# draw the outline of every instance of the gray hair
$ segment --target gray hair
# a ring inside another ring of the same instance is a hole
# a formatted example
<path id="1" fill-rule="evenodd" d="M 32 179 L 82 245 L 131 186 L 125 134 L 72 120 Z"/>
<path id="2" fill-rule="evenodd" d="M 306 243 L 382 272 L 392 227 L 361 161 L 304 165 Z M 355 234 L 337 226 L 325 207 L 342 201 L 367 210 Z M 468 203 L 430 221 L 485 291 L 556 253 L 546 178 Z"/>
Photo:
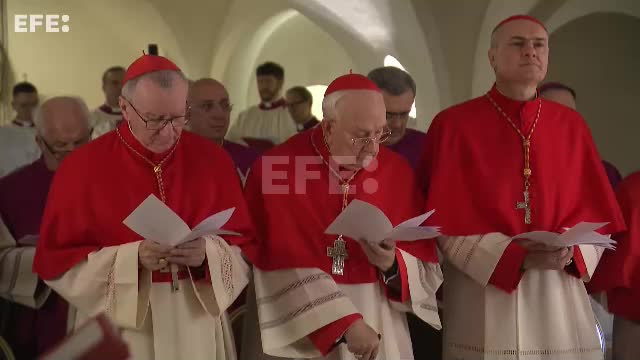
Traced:
<path id="1" fill-rule="evenodd" d="M 188 80 L 184 74 L 180 71 L 170 70 L 163 70 L 145 74 L 130 80 L 126 82 L 122 89 L 122 96 L 127 99 L 132 100 L 137 84 L 142 80 L 148 78 L 155 84 L 165 89 L 168 89 L 175 85 L 175 79 L 180 79 L 183 81 L 188 82 Z"/>
<path id="2" fill-rule="evenodd" d="M 417 88 L 414 80 L 407 72 L 395 67 L 387 66 L 383 67 L 380 67 L 373 70 L 366 76 L 377 85 L 382 90 L 394 96 L 398 96 L 403 94 L 407 91 L 411 91 L 415 98 Z"/>
<path id="3" fill-rule="evenodd" d="M 496 30 L 492 32 L 490 40 L 490 48 L 497 48 L 498 43 L 497 42 L 497 28 Z"/>
<path id="4" fill-rule="evenodd" d="M 338 120 L 339 113 L 337 109 L 338 109 L 338 105 L 342 98 L 348 94 L 353 93 L 365 92 L 378 93 L 377 91 L 368 90 L 362 89 L 364 90 L 342 90 L 334 92 L 323 98 L 322 104 L 323 118 L 326 119 Z"/>
<path id="5" fill-rule="evenodd" d="M 342 97 L 346 94 L 346 91 L 336 91 L 323 98 L 322 104 L 323 118 L 326 119 L 330 119 L 337 120 L 337 104 Z"/>
<path id="6" fill-rule="evenodd" d="M 80 110 L 86 123 L 87 128 L 90 129 L 90 112 L 88 107 L 86 103 L 82 98 L 75 96 L 56 96 L 48 99 L 42 103 L 34 110 L 33 119 L 35 127 L 38 133 L 42 134 L 44 130 L 44 121 L 43 108 L 51 102 L 56 101 L 61 101 L 74 103 Z"/>

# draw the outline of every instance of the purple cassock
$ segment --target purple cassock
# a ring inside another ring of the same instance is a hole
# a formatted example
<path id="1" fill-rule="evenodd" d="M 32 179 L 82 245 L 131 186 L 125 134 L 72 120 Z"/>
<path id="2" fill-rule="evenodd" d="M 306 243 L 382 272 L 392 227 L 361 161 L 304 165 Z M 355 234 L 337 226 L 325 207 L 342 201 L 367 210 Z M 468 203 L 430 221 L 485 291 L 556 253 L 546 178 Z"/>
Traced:
<path id="1" fill-rule="evenodd" d="M 442 339 L 441 332 L 434 329 L 416 316 L 408 312 L 407 317 L 412 343 L 413 351 L 415 359 L 433 360 L 442 358 Z M 417 170 L 418 165 L 423 152 L 423 148 L 425 143 L 426 134 L 417 130 L 407 128 L 403 137 L 398 143 L 388 146 L 388 148 L 396 152 L 405 158 L 410 164 L 414 171 Z"/>
<path id="2" fill-rule="evenodd" d="M 33 163 L 19 169 L 0 179 L 0 216 L 13 237 L 17 241 L 26 235 L 38 235 L 50 185 L 54 175 L 45 165 L 44 161 L 41 157 Z M 41 308 L 36 310 L 14 303 L 9 304 L 9 311 L 8 322 L 5 336 L 13 350 L 17 359 L 32 359 L 50 348 L 65 337 L 67 324 L 67 315 L 68 305 L 61 297 L 52 291 Z"/>
<path id="3" fill-rule="evenodd" d="M 225 140 L 223 144 L 223 148 L 228 152 L 235 164 L 239 175 L 243 183 L 243 185 L 250 168 L 254 162 L 259 156 L 259 153 L 255 150 L 246 146 Z"/>
<path id="4" fill-rule="evenodd" d="M 612 164 L 608 162 L 603 160 L 603 163 L 607 177 L 608 177 L 609 181 L 614 189 L 615 190 L 620 182 L 622 181 L 622 177 L 618 169 Z"/>
<path id="5" fill-rule="evenodd" d="M 398 143 L 388 146 L 388 148 L 402 155 L 410 164 L 413 169 L 416 170 L 421 156 L 422 155 L 424 143 L 426 138 L 426 134 L 417 130 L 407 128 L 404 136 Z"/>

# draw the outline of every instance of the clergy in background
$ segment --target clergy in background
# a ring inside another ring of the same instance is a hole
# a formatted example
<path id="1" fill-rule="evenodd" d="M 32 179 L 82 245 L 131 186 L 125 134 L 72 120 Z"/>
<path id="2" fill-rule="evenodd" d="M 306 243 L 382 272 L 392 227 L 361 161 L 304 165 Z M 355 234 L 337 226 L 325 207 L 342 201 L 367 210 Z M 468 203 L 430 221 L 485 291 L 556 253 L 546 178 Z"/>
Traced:
<path id="1" fill-rule="evenodd" d="M 386 109 L 386 116 L 388 125 L 391 131 L 391 135 L 385 144 L 387 147 L 403 156 L 411 165 L 415 169 L 419 161 L 426 136 L 424 132 L 408 128 L 407 125 L 416 94 L 416 84 L 412 77 L 406 72 L 401 69 L 394 67 L 381 67 L 371 71 L 368 76 L 381 90 L 383 95 Z"/>
<path id="2" fill-rule="evenodd" d="M 93 129 L 92 136 L 94 139 L 114 129 L 118 122 L 122 120 L 122 113 L 120 109 L 118 101 L 121 94 L 122 84 L 126 70 L 120 66 L 115 66 L 107 69 L 102 76 L 102 89 L 105 96 L 105 102 L 91 113 L 91 124 Z"/>
<path id="3" fill-rule="evenodd" d="M 539 87 L 540 95 L 544 98 L 569 107 L 574 110 L 577 110 L 576 103 L 577 99 L 575 90 L 572 88 L 564 84 L 556 82 L 547 82 Z M 618 169 L 612 164 L 603 160 L 602 162 L 609 181 L 614 189 L 616 189 L 618 185 L 622 180 L 622 177 Z"/>
<path id="4" fill-rule="evenodd" d="M 232 105 L 227 91 L 223 84 L 213 79 L 207 78 L 196 80 L 190 87 L 189 96 L 190 111 L 189 116 L 189 129 L 197 134 L 206 138 L 223 147 L 231 157 L 235 164 L 238 173 L 243 183 L 244 183 L 251 166 L 258 156 L 258 152 L 244 145 L 233 142 L 225 139 L 226 134 L 230 123 L 230 114 L 232 110 Z"/>
<path id="5" fill-rule="evenodd" d="M 0 127 L 0 177 L 7 175 L 19 168 L 29 164 L 36 160 L 41 156 L 41 152 L 35 140 L 35 133 L 29 128 L 23 128 L 10 126 Z"/>
<path id="6" fill-rule="evenodd" d="M 31 163 L 41 156 L 40 150 L 35 141 L 35 136 L 36 132 L 33 123 L 33 112 L 39 102 L 39 98 L 37 90 L 31 83 L 23 82 L 15 85 L 12 90 L 12 100 L 11 105 L 16 114 L 15 118 L 9 125 L 0 127 L 0 177 L 8 174 L 18 168 Z"/>
<path id="7" fill-rule="evenodd" d="M 34 162 L 0 179 L 0 297 L 12 302 L 8 326 L 7 339 L 18 359 L 34 359 L 49 349 L 64 337 L 67 331 L 67 303 L 57 294 L 44 284 L 32 270 L 34 254 L 49 188 L 55 172 L 61 162 L 69 153 L 90 140 L 89 113 L 87 106 L 81 98 L 63 97 L 55 97 L 47 100 L 35 111 L 34 120 L 37 133 L 37 142 L 42 151 L 42 157 Z"/>
<path id="8" fill-rule="evenodd" d="M 412 168 L 416 168 L 419 161 L 426 136 L 424 132 L 412 129 L 407 127 L 410 112 L 416 97 L 416 83 L 408 73 L 396 67 L 380 67 L 369 72 L 368 76 L 381 90 L 385 103 L 387 123 L 391 131 L 390 137 L 383 145 L 399 154 L 409 162 Z M 409 312 L 407 318 L 411 335 L 415 359 L 428 359 L 441 360 L 441 352 L 442 333 Z"/>
<path id="9" fill-rule="evenodd" d="M 174 360 L 179 359 L 234 359 L 235 352 L 231 330 L 224 312 L 246 285 L 248 268 L 236 247 L 252 236 L 252 229 L 233 162 L 224 150 L 207 140 L 183 130 L 186 122 L 188 83 L 180 69 L 165 57 L 144 55 L 131 64 L 126 72 L 120 104 L 125 119 L 114 131 L 104 135 L 70 155 L 61 165 L 51 186 L 34 261 L 34 270 L 76 309 L 75 327 L 103 311 L 120 327 L 134 359 Z M 151 194 L 162 201 L 192 228 L 211 215 L 230 208 L 236 208 L 225 228 L 243 235 L 222 237 L 207 235 L 175 247 L 161 244 L 151 239 L 143 239 L 122 222 Z"/>
<path id="10" fill-rule="evenodd" d="M 606 292 L 606 308 L 614 315 L 613 330 L 613 360 L 631 360 L 640 359 L 640 216 L 640 172 L 636 172 L 623 180 L 617 190 L 617 196 L 628 230 L 615 237 L 617 241 L 617 249 L 613 251 L 608 250 L 604 252 L 601 263 L 589 285 L 589 290 L 595 293 Z"/>
<path id="11" fill-rule="evenodd" d="M 624 230 L 624 222 L 585 121 L 572 109 L 541 98 L 535 89 L 546 73 L 549 53 L 548 33 L 540 21 L 528 16 L 513 16 L 498 24 L 493 32 L 488 57 L 496 76 L 495 84 L 486 94 L 445 110 L 436 116 L 428 132 L 421 172 L 426 189 L 428 209 L 438 209 L 430 221 L 442 226 L 443 237 L 439 238 L 439 244 L 446 261 L 444 271 L 447 283 L 444 289 L 444 359 L 480 360 L 513 358 L 573 360 L 601 360 L 602 354 L 594 316 L 584 283 L 589 281 L 600 259 L 601 249 L 588 244 L 571 247 L 545 247 L 529 241 L 511 240 L 516 235 L 535 230 L 560 232 L 581 222 L 609 222 L 602 230 L 606 234 L 614 234 Z"/>
<path id="12" fill-rule="evenodd" d="M 39 103 L 39 97 L 38 92 L 35 86 L 28 82 L 22 82 L 15 85 L 12 90 L 12 98 L 11 105 L 16 114 L 15 118 L 11 122 L 10 126 L 14 127 L 31 129 L 31 133 L 35 133 L 33 118 L 33 112 Z"/>
<path id="13" fill-rule="evenodd" d="M 319 120 L 311 113 L 313 102 L 313 96 L 307 88 L 300 86 L 296 86 L 287 90 L 285 97 L 287 108 L 297 128 L 298 132 L 308 130 L 319 124 Z"/>
<path id="14" fill-rule="evenodd" d="M 356 199 L 370 203 L 382 210 L 394 225 L 419 215 L 424 205 L 414 174 L 407 162 L 394 152 L 380 145 L 388 138 L 383 97 L 377 86 L 363 75 L 352 74 L 338 77 L 327 88 L 323 102 L 324 118 L 320 126 L 300 133 L 284 144 L 271 150 L 258 160 L 247 180 L 246 193 L 248 204 L 256 225 L 257 237 L 243 249 L 254 266 L 254 275 L 262 348 L 268 355 L 290 358 L 357 359 L 413 359 L 411 341 L 404 312 L 412 311 L 424 321 L 439 329 L 440 325 L 435 296 L 442 279 L 434 240 L 395 243 L 392 238 L 376 244 L 341 236 L 326 235 L 325 230 L 350 202 Z M 260 358 L 247 355 L 246 359 Z"/>
<path id="15" fill-rule="evenodd" d="M 239 114 L 235 122 L 231 126 L 228 136 L 231 141 L 243 142 L 262 151 L 274 144 L 279 144 L 285 141 L 297 132 L 296 127 L 286 108 L 286 101 L 282 96 L 282 91 L 284 80 L 284 69 L 278 64 L 271 62 L 267 62 L 257 67 L 256 71 L 257 85 L 261 103 L 250 107 Z"/>

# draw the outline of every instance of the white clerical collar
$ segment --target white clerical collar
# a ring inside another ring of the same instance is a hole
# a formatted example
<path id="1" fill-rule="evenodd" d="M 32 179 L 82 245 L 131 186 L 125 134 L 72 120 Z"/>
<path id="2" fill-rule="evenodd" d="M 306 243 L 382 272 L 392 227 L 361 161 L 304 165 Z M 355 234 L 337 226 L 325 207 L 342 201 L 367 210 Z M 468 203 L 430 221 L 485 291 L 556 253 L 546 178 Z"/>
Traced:
<path id="1" fill-rule="evenodd" d="M 12 122 L 13 125 L 20 127 L 34 127 L 34 123 L 29 121 L 24 121 L 20 120 L 17 118 L 15 118 Z"/>
<path id="2" fill-rule="evenodd" d="M 286 105 L 286 102 L 284 98 L 281 98 L 277 100 L 272 102 L 261 102 L 259 106 L 260 109 L 265 110 L 271 110 L 276 109 L 282 107 Z"/>
<path id="3" fill-rule="evenodd" d="M 114 115 L 122 115 L 121 110 L 119 106 L 115 107 L 113 107 L 105 103 L 99 108 L 101 111 L 107 114 Z"/>

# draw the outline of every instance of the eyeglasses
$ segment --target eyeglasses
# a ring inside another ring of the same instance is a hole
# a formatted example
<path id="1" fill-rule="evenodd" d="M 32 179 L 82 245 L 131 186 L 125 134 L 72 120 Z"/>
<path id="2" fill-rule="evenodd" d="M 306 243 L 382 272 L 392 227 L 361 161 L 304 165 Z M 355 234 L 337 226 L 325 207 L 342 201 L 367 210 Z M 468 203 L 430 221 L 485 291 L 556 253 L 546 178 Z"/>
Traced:
<path id="1" fill-rule="evenodd" d="M 231 112 L 233 108 L 233 105 L 229 103 L 228 99 L 224 99 L 219 101 L 212 100 L 208 100 L 192 105 L 191 108 L 196 109 L 202 112 L 210 112 L 216 108 L 217 108 L 224 112 Z"/>
<path id="2" fill-rule="evenodd" d="M 148 119 L 142 116 L 138 110 L 132 105 L 131 101 L 125 98 L 126 101 L 145 124 L 146 128 L 150 130 L 160 130 L 164 128 L 167 124 L 171 123 L 172 127 L 177 128 L 182 128 L 187 124 L 188 120 L 188 112 L 191 110 L 187 103 L 187 114 L 174 117 L 166 119 L 161 118 L 157 119 Z"/>
<path id="3" fill-rule="evenodd" d="M 392 132 L 389 128 L 385 128 L 381 133 L 372 137 L 368 137 L 354 138 L 351 139 L 353 146 L 357 148 L 363 148 L 367 146 L 372 143 L 377 143 L 375 144 L 383 143 L 388 140 Z"/>
<path id="4" fill-rule="evenodd" d="M 386 119 L 389 121 L 396 119 L 401 120 L 406 120 L 409 118 L 410 114 L 410 112 L 386 112 Z"/>
<path id="5" fill-rule="evenodd" d="M 67 145 L 65 149 L 57 148 L 51 145 L 41 136 L 38 137 L 45 146 L 47 150 L 51 155 L 57 159 L 61 159 L 63 158 L 74 150 L 90 141 L 92 131 L 91 130 L 87 136 L 75 142 L 71 143 L 72 148 L 69 150 Z"/>

